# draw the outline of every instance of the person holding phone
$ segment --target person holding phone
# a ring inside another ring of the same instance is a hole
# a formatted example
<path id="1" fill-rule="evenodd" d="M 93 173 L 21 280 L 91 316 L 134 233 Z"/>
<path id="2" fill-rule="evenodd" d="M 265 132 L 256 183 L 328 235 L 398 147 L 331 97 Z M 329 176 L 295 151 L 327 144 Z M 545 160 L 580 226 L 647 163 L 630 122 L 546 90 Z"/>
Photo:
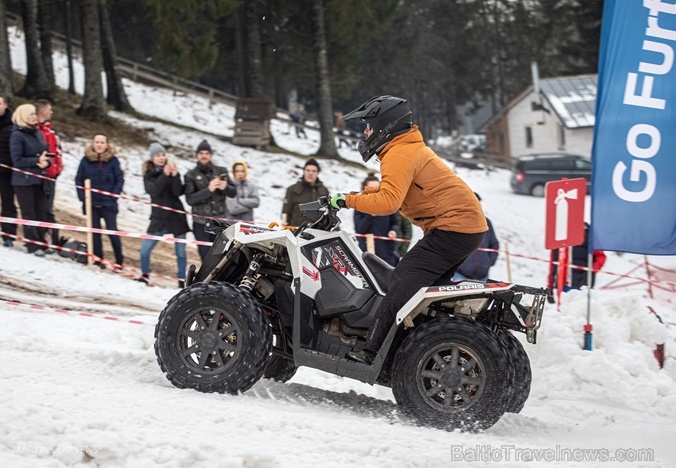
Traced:
<path id="1" fill-rule="evenodd" d="M 12 116 L 12 121 L 14 125 L 10 138 L 10 150 L 13 166 L 25 172 L 14 171 L 12 175 L 12 185 L 18 201 L 23 219 L 41 221 L 47 221 L 47 199 L 42 180 L 38 175 L 45 175 L 45 170 L 50 164 L 50 159 L 47 155 L 48 147 L 38 127 L 38 120 L 35 106 L 31 104 L 24 104 L 17 107 Z M 24 237 L 29 240 L 45 243 L 46 229 L 32 226 L 23 226 Z M 48 248 L 42 245 L 26 242 L 27 251 L 41 257 L 45 255 Z"/>
<path id="2" fill-rule="evenodd" d="M 175 212 L 154 206 L 151 208 L 150 223 L 146 233 L 156 236 L 162 236 L 169 233 L 176 238 L 185 239 L 186 233 L 190 231 L 184 211 L 184 207 L 179 197 L 183 194 L 184 189 L 180 175 L 173 159 L 169 158 L 164 147 L 157 142 L 153 142 L 149 148 L 150 158 L 143 163 L 143 176 L 145 192 L 150 195 L 152 204 L 172 208 Z M 141 268 L 142 274 L 138 281 L 148 284 L 151 270 L 150 254 L 159 241 L 155 239 L 143 239 L 140 251 Z M 177 264 L 178 288 L 184 288 L 187 260 L 185 243 L 175 242 L 175 249 Z"/>
<path id="3" fill-rule="evenodd" d="M 196 166 L 185 175 L 185 195 L 187 203 L 192 206 L 193 222 L 193 232 L 196 240 L 208 242 L 213 242 L 215 236 L 204 231 L 207 218 L 227 218 L 226 197 L 236 197 L 237 189 L 230 179 L 226 168 L 214 165 L 212 161 L 212 150 L 207 140 L 202 140 L 195 150 L 197 162 Z M 210 248 L 206 245 L 198 245 L 199 255 L 203 261 Z"/>

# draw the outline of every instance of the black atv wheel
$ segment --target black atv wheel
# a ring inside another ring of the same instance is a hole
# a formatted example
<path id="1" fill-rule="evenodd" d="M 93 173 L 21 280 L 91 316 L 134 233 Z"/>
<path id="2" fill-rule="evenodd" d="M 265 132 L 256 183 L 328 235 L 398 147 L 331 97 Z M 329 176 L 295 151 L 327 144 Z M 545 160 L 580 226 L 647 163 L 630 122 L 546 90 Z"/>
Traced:
<path id="1" fill-rule="evenodd" d="M 264 378 L 283 383 L 291 379 L 296 373 L 297 369 L 293 361 L 278 355 L 272 354 L 264 372 Z"/>
<path id="2" fill-rule="evenodd" d="M 499 334 L 514 370 L 514 383 L 511 388 L 510 398 L 507 407 L 506 412 L 519 413 L 523 408 L 528 398 L 530 391 L 532 376 L 530 362 L 528 357 L 520 341 L 510 332 L 502 329 Z"/>
<path id="3" fill-rule="evenodd" d="M 496 335 L 483 325 L 472 320 L 449 317 L 428 322 L 419 326 L 405 338 L 395 355 L 392 372 L 392 389 L 396 400 L 406 414 L 422 424 L 443 429 L 483 430 L 495 424 L 504 413 L 507 405 L 508 390 L 512 374 L 502 343 Z"/>
<path id="4" fill-rule="evenodd" d="M 268 360 L 272 341 L 269 321 L 256 301 L 247 293 L 228 283 L 211 282 L 194 284 L 183 290 L 169 302 L 160 315 L 155 331 L 155 351 L 159 365 L 170 381 L 179 388 L 190 388 L 203 392 L 237 393 L 246 391 L 261 378 Z"/>

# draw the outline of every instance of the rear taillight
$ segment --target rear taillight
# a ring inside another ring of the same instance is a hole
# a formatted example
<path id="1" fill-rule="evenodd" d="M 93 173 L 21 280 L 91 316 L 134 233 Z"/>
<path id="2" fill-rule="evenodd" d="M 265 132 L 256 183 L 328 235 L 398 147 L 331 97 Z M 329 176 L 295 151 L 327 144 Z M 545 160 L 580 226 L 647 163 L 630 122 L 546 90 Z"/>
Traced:
<path id="1" fill-rule="evenodd" d="M 516 177 L 517 182 L 519 183 L 523 183 L 525 179 L 525 176 L 523 172 L 519 172 Z"/>

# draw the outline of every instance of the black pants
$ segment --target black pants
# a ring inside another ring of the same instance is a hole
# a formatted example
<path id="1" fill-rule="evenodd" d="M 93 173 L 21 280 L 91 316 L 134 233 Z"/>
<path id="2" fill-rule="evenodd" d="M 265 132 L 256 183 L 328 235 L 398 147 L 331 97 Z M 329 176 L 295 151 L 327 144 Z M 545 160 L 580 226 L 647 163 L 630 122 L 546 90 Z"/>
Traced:
<path id="1" fill-rule="evenodd" d="M 448 284 L 462 262 L 482 244 L 485 233 L 473 234 L 465 234 L 447 231 L 433 230 L 414 245 L 396 266 L 388 290 L 375 315 L 376 319 L 368 334 L 365 349 L 373 352 L 377 352 L 395 320 L 397 313 L 406 302 L 423 287 Z"/>
<path id="2" fill-rule="evenodd" d="M 15 192 L 11 182 L 12 175 L 11 173 L 5 174 L 0 174 L 0 216 L 6 217 L 17 218 L 17 208 L 15 202 Z M 17 227 L 15 224 L 3 223 L 0 225 L 3 232 L 9 234 L 16 235 Z M 3 240 L 12 239 L 11 237 L 3 235 Z"/>
<path id="3" fill-rule="evenodd" d="M 40 221 L 47 221 L 47 217 L 46 198 L 42 184 L 38 185 L 22 186 L 14 186 L 14 190 L 21 210 L 22 219 Z M 23 225 L 24 238 L 40 242 L 45 242 L 45 238 L 46 228 Z M 45 250 L 46 247 L 30 243 L 26 243 L 26 248 L 30 254 L 38 250 Z"/>
<path id="4" fill-rule="evenodd" d="M 193 221 L 193 232 L 196 240 L 201 241 L 209 242 L 213 242 L 216 236 L 205 231 L 205 223 L 200 223 Z M 203 262 L 211 246 L 202 245 L 198 245 L 198 252 Z"/>
<path id="5" fill-rule="evenodd" d="M 56 223 L 54 211 L 54 206 L 55 194 L 56 182 L 48 180 L 43 180 L 43 186 L 46 198 L 47 217 L 47 221 L 52 223 Z M 59 232 L 56 228 L 51 228 L 47 230 L 51 235 L 51 243 L 57 245 L 59 240 Z"/>
<path id="6" fill-rule="evenodd" d="M 110 206 L 92 206 L 92 227 L 101 229 L 101 218 L 105 223 L 105 229 L 115 231 L 118 229 L 116 220 L 118 209 L 118 205 Z M 124 258 L 122 250 L 121 238 L 117 235 L 109 235 L 109 237 L 115 257 L 115 263 L 123 266 Z M 103 259 L 103 252 L 101 234 L 93 233 L 93 251 L 96 256 Z"/>

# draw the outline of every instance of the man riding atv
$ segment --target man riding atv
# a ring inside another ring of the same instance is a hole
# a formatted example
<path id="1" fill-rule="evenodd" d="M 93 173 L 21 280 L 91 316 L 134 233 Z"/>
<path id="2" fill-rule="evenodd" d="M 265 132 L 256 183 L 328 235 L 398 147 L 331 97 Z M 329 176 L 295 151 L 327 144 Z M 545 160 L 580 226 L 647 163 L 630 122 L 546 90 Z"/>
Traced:
<path id="1" fill-rule="evenodd" d="M 401 260 L 394 270 L 388 290 L 375 315 L 375 321 L 368 332 L 366 344 L 362 351 L 352 351 L 346 355 L 350 359 L 370 365 L 392 325 L 399 310 L 422 287 L 433 285 L 448 284 L 463 261 L 480 246 L 488 227 L 482 208 L 473 192 L 424 142 L 418 127 L 412 123 L 412 112 L 404 99 L 386 95 L 371 99 L 343 117 L 346 120 L 359 119 L 366 123 L 365 139 L 359 143 L 358 149 L 365 163 L 375 155 L 379 158 L 382 181 L 378 189 L 364 189 L 360 194 L 337 194 L 330 197 L 333 208 L 346 207 L 374 215 L 388 215 L 399 211 L 424 231 L 424 236 Z"/>

